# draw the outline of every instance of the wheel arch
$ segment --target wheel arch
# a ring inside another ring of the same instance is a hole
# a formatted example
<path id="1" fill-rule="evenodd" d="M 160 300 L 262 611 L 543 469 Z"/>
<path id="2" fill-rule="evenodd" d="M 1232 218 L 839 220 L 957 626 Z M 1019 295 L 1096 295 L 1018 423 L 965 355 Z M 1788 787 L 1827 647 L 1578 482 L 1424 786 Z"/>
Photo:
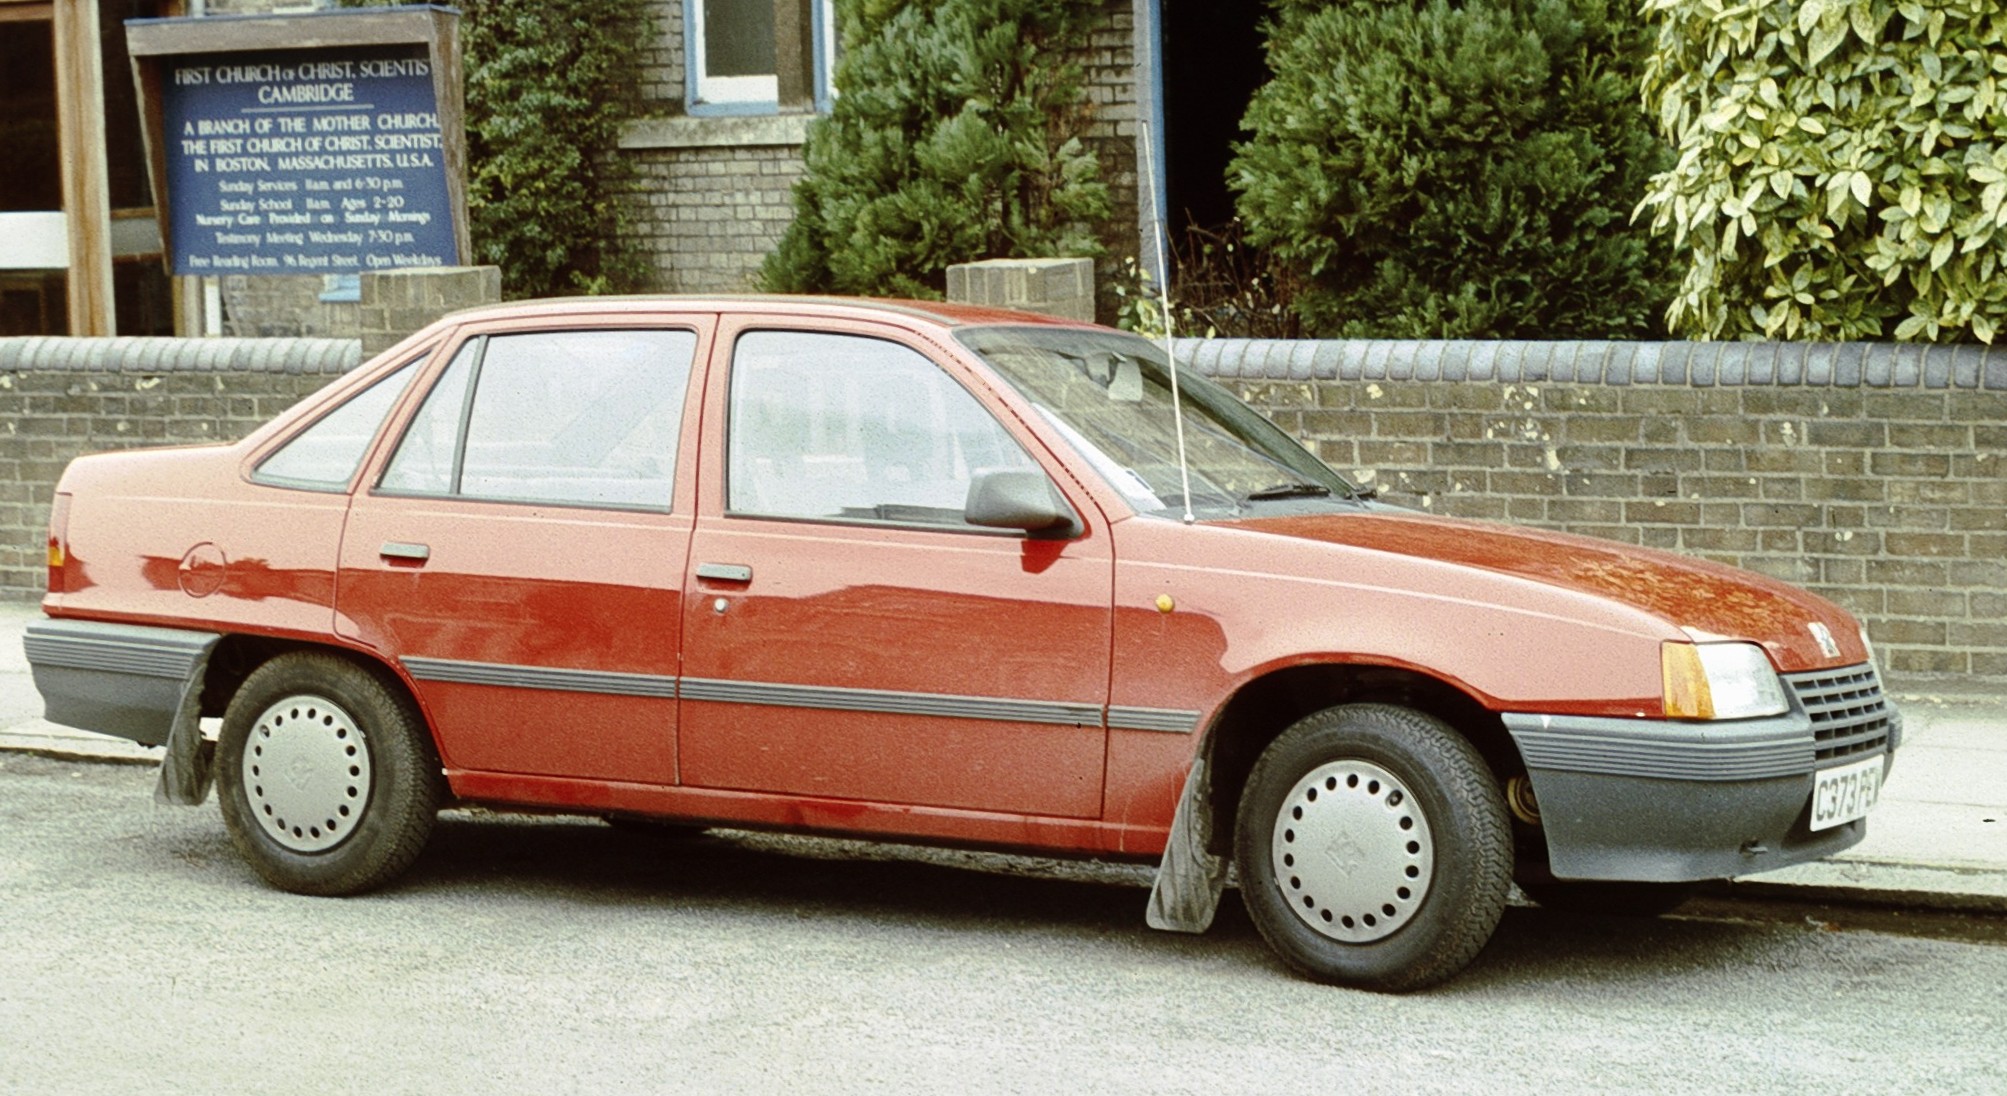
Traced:
<path id="1" fill-rule="evenodd" d="M 423 725 L 435 762 L 441 757 L 437 737 L 424 706 L 411 684 L 395 666 L 371 653 L 346 646 L 308 640 L 232 633 L 224 635 L 211 653 L 200 692 L 200 714 L 204 717 L 221 717 L 251 674 L 276 657 L 295 652 L 318 652 L 338 657 L 379 678 L 407 699 Z"/>
<path id="2" fill-rule="evenodd" d="M 1199 755 L 1207 765 L 1208 852 L 1230 857 L 1241 794 L 1257 757 L 1288 727 L 1314 712 L 1350 703 L 1388 703 L 1419 711 L 1439 719 L 1473 744 L 1502 788 L 1511 777 L 1525 775 L 1524 762 L 1500 718 L 1464 689 L 1440 677 L 1405 667 L 1345 662 L 1319 662 L 1280 667 L 1253 679 L 1238 688 L 1208 728 Z"/>

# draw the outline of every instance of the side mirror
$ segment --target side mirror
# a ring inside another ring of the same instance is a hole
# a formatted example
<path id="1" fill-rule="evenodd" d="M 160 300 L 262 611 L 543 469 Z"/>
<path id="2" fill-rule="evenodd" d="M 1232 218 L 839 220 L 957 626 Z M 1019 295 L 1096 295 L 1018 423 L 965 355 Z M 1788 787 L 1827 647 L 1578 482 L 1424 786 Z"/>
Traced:
<path id="1" fill-rule="evenodd" d="M 969 524 L 983 527 L 1020 530 L 1037 537 L 1066 538 L 1080 533 L 1082 526 L 1071 509 L 1041 471 L 993 470 L 978 473 L 971 483 L 965 503 L 964 520 Z"/>

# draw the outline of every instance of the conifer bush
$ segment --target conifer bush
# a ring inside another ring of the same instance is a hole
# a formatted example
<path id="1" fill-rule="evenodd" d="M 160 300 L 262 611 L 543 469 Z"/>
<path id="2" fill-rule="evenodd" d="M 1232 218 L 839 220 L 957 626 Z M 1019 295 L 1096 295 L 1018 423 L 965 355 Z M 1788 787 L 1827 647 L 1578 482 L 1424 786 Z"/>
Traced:
<path id="1" fill-rule="evenodd" d="M 2007 14 L 1996 0 L 1816 0 L 1722 5 L 1712 0 L 1647 0 L 1659 34 L 1643 87 L 1664 135 L 1678 147 L 1677 164 L 1654 180 L 1645 204 L 1655 227 L 1674 237 L 1689 267 L 1670 314 L 1675 331 L 1703 338 L 1761 337 L 1836 340 L 1875 338 L 1994 341 L 2007 316 Z"/>
<path id="2" fill-rule="evenodd" d="M 1272 79 L 1256 93 L 1244 121 L 1252 136 L 1237 149 L 1230 180 L 1250 239 L 1299 282 L 1294 302 L 1309 334 L 1328 337 L 1541 338 L 1645 337 L 1655 333 L 1676 279 L 1666 248 L 1629 220 L 1665 155 L 1637 99 L 1646 32 L 1619 0 L 1275 0 L 1266 40 Z"/>
<path id="3" fill-rule="evenodd" d="M 843 45 L 833 112 L 812 125 L 804 152 L 807 173 L 794 190 L 795 220 L 762 268 L 769 290 L 939 298 L 948 264 L 987 258 L 1096 255 L 1094 222 L 1110 213 L 1096 158 L 1080 139 L 1085 119 L 1080 71 L 1067 55 L 1082 46 L 1096 7 L 1066 0 L 837 0 L 836 9 Z"/>

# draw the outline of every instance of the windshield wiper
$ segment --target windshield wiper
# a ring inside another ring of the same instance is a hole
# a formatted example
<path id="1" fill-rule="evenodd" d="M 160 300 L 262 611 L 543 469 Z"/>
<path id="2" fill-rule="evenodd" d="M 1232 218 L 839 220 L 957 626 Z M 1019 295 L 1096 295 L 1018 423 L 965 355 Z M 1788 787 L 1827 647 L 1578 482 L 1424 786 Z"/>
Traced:
<path id="1" fill-rule="evenodd" d="M 1298 481 L 1288 481 L 1250 492 L 1243 496 L 1245 500 L 1250 501 L 1306 497 L 1325 497 L 1332 493 L 1330 488 L 1322 485 Z"/>

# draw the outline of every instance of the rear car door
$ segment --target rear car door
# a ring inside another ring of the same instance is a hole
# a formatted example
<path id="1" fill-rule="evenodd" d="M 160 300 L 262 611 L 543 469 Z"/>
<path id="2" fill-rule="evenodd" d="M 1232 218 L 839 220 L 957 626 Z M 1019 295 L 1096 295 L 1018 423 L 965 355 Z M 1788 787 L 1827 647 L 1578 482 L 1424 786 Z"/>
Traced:
<path id="1" fill-rule="evenodd" d="M 695 786 L 1036 815 L 1099 817 L 1105 756 L 1112 558 L 1099 513 L 1084 496 L 1068 496 L 1083 524 L 1069 540 L 969 526 L 960 519 L 972 476 L 986 469 L 1053 471 L 976 378 L 923 341 L 897 329 L 728 318 L 721 323 L 717 367 L 708 387 L 705 436 L 722 439 L 723 459 L 706 465 L 687 584 L 681 747 L 683 780 Z"/>
<path id="2" fill-rule="evenodd" d="M 694 402 L 688 399 L 693 366 L 707 350 L 713 319 L 704 314 L 641 324 L 629 317 L 555 327 L 504 323 L 468 332 L 350 510 L 337 574 L 337 629 L 397 661 L 414 681 L 449 769 L 669 784 L 676 782 L 675 697 L 682 580 L 694 497 Z"/>

